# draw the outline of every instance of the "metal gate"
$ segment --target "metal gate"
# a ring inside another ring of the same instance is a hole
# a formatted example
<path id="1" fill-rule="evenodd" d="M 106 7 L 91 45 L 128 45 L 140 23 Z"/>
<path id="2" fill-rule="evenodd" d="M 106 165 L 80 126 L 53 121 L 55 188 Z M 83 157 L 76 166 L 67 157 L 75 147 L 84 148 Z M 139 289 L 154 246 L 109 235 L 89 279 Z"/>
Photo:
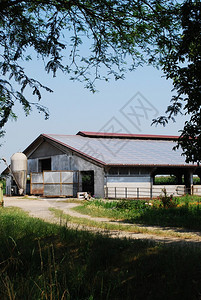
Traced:
<path id="1" fill-rule="evenodd" d="M 31 194 L 47 196 L 52 197 L 58 197 L 62 196 L 71 197 L 76 197 L 78 191 L 79 183 L 79 175 L 78 171 L 44 171 L 41 173 L 31 173 L 30 184 L 30 192 Z"/>

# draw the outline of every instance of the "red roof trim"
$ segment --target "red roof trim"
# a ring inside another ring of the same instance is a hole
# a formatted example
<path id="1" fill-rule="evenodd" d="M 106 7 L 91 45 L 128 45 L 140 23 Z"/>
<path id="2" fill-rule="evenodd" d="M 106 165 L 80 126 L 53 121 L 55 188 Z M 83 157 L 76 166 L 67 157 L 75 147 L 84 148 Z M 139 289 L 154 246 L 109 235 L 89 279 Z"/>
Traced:
<path id="1" fill-rule="evenodd" d="M 119 138 L 138 139 L 146 139 L 169 140 L 176 140 L 180 137 L 178 136 L 174 136 L 158 135 L 154 135 L 136 134 L 118 133 L 97 132 L 90 132 L 84 131 L 80 131 L 76 134 L 85 137 L 97 138 L 101 137 L 102 138 Z"/>
<path id="2" fill-rule="evenodd" d="M 107 164 L 107 166 L 112 167 L 129 167 L 127 166 L 136 167 L 186 167 L 193 168 L 191 167 L 197 168 L 197 165 L 193 164 L 185 164 L 181 165 L 180 163 L 180 165 L 164 164 Z"/>
<path id="3" fill-rule="evenodd" d="M 69 149 L 76 152 L 77 153 L 94 161 L 102 165 L 106 165 L 105 162 L 104 162 L 93 157 L 83 152 L 82 152 L 71 146 L 69 146 L 69 145 L 62 142 L 46 134 L 42 134 L 42 136 L 52 140 L 53 141 L 57 142 L 58 143 L 63 145 Z"/>

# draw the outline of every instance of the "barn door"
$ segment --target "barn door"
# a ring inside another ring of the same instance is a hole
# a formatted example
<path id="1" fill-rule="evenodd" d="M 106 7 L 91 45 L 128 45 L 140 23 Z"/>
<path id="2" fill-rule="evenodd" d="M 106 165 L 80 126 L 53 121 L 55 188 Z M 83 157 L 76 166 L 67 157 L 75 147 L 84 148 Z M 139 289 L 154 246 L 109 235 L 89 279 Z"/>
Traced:
<path id="1" fill-rule="evenodd" d="M 31 173 L 31 194 L 38 194 L 49 197 L 58 197 L 62 196 L 71 197 L 75 197 L 78 191 L 79 181 L 78 172 L 76 171 L 44 171 L 41 173 Z"/>

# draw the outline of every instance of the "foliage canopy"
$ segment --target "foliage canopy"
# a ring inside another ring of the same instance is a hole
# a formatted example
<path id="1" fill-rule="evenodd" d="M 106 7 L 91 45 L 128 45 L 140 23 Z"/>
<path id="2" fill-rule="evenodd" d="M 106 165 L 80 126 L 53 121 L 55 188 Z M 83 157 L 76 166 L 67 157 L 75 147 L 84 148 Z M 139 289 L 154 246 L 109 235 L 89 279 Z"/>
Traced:
<path id="1" fill-rule="evenodd" d="M 158 122 L 164 125 L 171 119 L 174 121 L 174 117 L 179 113 L 183 113 L 189 115 L 189 120 L 185 122 L 184 128 L 181 131 L 177 146 L 175 148 L 181 147 L 183 149 L 183 153 L 186 157 L 187 162 L 201 162 L 201 70 L 201 1 L 186 1 L 181 7 L 179 15 L 181 23 L 182 34 L 178 35 L 177 42 L 175 46 L 166 57 L 165 61 L 162 62 L 162 69 L 164 70 L 167 79 L 172 79 L 173 83 L 173 89 L 176 93 L 166 111 L 167 115 L 161 117 L 153 122 L 157 123 Z"/>
<path id="2" fill-rule="evenodd" d="M 185 151 L 193 139 L 199 135 L 201 128 L 197 131 L 193 126 L 201 123 L 201 116 L 194 113 L 198 111 L 200 95 L 200 80 L 199 76 L 200 56 L 200 1 L 193 1 L 159 0 L 92 0 L 43 0 L 26 1 L 20 0 L 0 0 L 0 70 L 1 74 L 0 83 L 0 128 L 4 126 L 10 117 L 16 117 L 13 111 L 15 103 L 20 102 L 27 116 L 34 105 L 48 118 L 49 114 L 47 108 L 43 107 L 37 100 L 41 100 L 41 88 L 51 92 L 50 88 L 45 86 L 35 78 L 30 78 L 23 67 L 23 63 L 33 58 L 28 54 L 30 49 L 38 55 L 44 62 L 46 71 L 56 76 L 57 71 L 60 70 L 69 75 L 70 79 L 84 82 L 85 86 L 94 92 L 96 80 L 108 80 L 112 75 L 116 79 L 124 78 L 125 70 L 132 70 L 145 63 L 162 68 L 168 78 L 172 79 L 177 94 L 168 108 L 167 115 L 154 121 L 165 124 L 182 110 L 192 116 L 190 123 L 186 123 L 182 133 L 182 140 L 178 141 Z M 26 98 L 24 92 L 28 87 L 37 99 L 33 104 Z M 199 156 L 195 158 L 195 153 L 190 153 L 187 159 L 201 160 Z M 182 109 L 182 101 L 186 102 Z M 188 140 L 189 132 L 192 139 Z M 185 95 L 185 99 L 180 99 Z"/>

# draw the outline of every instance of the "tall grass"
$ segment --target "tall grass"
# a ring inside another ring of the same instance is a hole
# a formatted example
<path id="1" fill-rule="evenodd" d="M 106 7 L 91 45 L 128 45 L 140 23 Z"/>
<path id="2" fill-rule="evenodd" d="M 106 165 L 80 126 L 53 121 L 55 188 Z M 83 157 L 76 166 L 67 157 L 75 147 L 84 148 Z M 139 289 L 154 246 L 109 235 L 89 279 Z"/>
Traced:
<path id="1" fill-rule="evenodd" d="M 76 230 L 71 230 L 66 227 L 62 227 L 46 223 L 40 220 L 31 218 L 17 209 L 1 208 L 0 213 L 0 299 L 22 300 L 27 299 L 53 299 L 57 300 L 61 299 L 78 300 L 113 299 L 117 300 L 126 299 L 199 299 L 201 292 L 201 250 L 197 248 L 165 247 L 161 244 L 156 244 L 148 242 L 113 239 Z"/>
<path id="2" fill-rule="evenodd" d="M 153 200 L 148 202 L 143 200 L 127 200 L 107 202 L 107 201 L 96 200 L 95 202 L 86 202 L 81 206 L 74 208 L 78 212 L 94 216 L 101 217 L 107 217 L 112 219 L 121 220 L 125 222 L 134 223 L 138 223 L 146 225 L 171 226 L 176 227 L 174 226 L 182 227 L 188 229 L 201 230 L 201 198 L 197 196 L 190 196 L 186 195 L 186 196 L 178 198 L 173 198 L 169 204 L 169 207 L 165 206 L 163 202 L 159 199 Z"/>

